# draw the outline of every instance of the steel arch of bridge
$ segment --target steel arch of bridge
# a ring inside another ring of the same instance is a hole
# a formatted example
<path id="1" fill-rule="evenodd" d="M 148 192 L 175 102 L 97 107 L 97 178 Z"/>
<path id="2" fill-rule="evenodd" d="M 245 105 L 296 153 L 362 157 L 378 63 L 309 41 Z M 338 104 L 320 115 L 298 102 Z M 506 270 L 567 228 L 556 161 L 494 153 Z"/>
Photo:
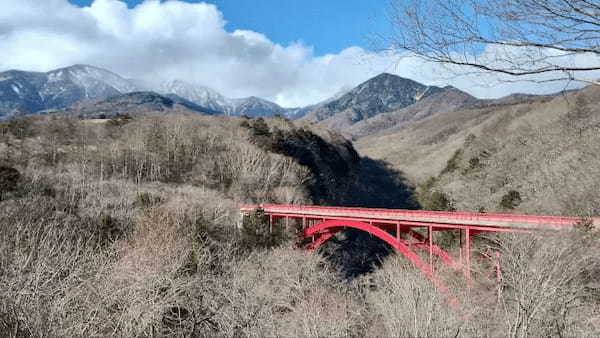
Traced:
<path id="1" fill-rule="evenodd" d="M 383 240 L 408 259 L 433 282 L 437 289 L 450 299 L 451 303 L 457 304 L 457 300 L 451 295 L 446 285 L 434 275 L 433 256 L 438 256 L 445 265 L 455 270 L 463 270 L 467 280 L 470 284 L 471 242 L 474 235 L 484 232 L 530 232 L 540 230 L 557 230 L 572 226 L 582 219 L 571 217 L 540 216 L 505 214 L 492 214 L 414 210 L 309 206 L 266 204 L 259 205 L 246 205 L 241 208 L 242 215 L 248 215 L 253 212 L 260 211 L 269 216 L 270 230 L 276 220 L 285 220 L 285 226 L 288 227 L 290 220 L 302 221 L 301 237 L 312 239 L 306 248 L 312 251 L 322 245 L 337 233 L 347 228 L 362 230 Z M 445 251 L 433 243 L 433 232 L 459 229 L 460 233 L 460 261 L 456 261 Z M 412 249 L 426 250 L 429 254 L 429 265 Z M 593 226 L 600 226 L 600 219 L 591 219 Z M 417 229 L 427 229 L 427 236 L 422 235 Z M 496 265 L 498 277 L 500 275 L 499 266 Z M 396 232 L 394 236 L 389 232 Z M 410 238 L 405 239 L 402 235 Z"/>
<path id="2" fill-rule="evenodd" d="M 451 294 L 447 286 L 440 280 L 434 276 L 432 266 L 424 262 L 419 255 L 412 250 L 406 240 L 402 239 L 398 236 L 401 232 L 397 232 L 397 236 L 393 236 L 385 230 L 374 225 L 354 220 L 342 220 L 335 219 L 331 220 L 327 220 L 312 226 L 304 230 L 304 237 L 320 237 L 307 247 L 312 250 L 317 248 L 331 238 L 336 233 L 347 228 L 351 228 L 361 230 L 371 234 L 386 242 L 414 264 L 420 271 L 424 273 L 427 278 L 431 280 L 437 289 L 442 293 L 453 303 L 457 303 L 457 301 Z M 443 250 L 438 248 L 438 252 L 442 255 Z"/>

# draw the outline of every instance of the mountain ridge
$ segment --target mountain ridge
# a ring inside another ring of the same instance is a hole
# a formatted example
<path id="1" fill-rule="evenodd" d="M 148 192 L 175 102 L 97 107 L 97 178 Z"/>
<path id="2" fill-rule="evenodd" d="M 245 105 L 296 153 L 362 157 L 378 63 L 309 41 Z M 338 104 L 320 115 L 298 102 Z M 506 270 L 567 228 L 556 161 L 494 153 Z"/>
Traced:
<path id="1" fill-rule="evenodd" d="M 136 91 L 102 99 L 81 101 L 67 108 L 52 112 L 54 113 L 68 115 L 75 115 L 84 118 L 111 118 L 123 115 L 145 115 L 179 113 L 196 113 L 210 115 L 218 115 L 220 113 L 195 104 L 175 95 L 163 95 L 149 91 Z"/>
<path id="2" fill-rule="evenodd" d="M 182 80 L 169 80 L 157 86 L 158 92 L 165 95 L 174 94 L 201 106 L 217 111 L 222 111 L 225 115 L 234 116 L 242 116 L 255 117 L 280 115 L 289 117 L 298 115 L 298 111 L 302 108 L 284 108 L 273 102 L 256 96 L 252 96 L 241 98 L 229 98 L 208 87 L 192 84 Z"/>
<path id="3" fill-rule="evenodd" d="M 96 104 L 101 100 L 141 91 L 156 93 L 173 100 L 192 111 L 233 116 L 263 117 L 280 115 L 289 118 L 319 123 L 342 132 L 346 136 L 357 138 L 395 128 L 411 120 L 420 119 L 434 114 L 451 112 L 457 109 L 493 104 L 507 104 L 530 99 L 536 96 L 525 94 L 515 94 L 494 100 L 484 100 L 476 98 L 451 86 L 441 87 L 426 85 L 413 80 L 388 73 L 382 73 L 365 81 L 353 88 L 339 93 L 319 103 L 303 107 L 285 108 L 261 97 L 229 98 L 210 88 L 176 79 L 152 85 L 135 79 L 127 79 L 111 71 L 91 65 L 76 64 L 46 72 L 31 72 L 13 69 L 0 73 L 0 119 L 21 115 L 49 112 L 66 109 L 77 103 L 89 100 Z"/>
<path id="4" fill-rule="evenodd" d="M 43 110 L 67 108 L 77 102 L 88 99 L 98 99 L 118 95 L 123 91 L 132 91 L 137 90 L 129 81 L 110 71 L 89 65 L 74 65 L 45 72 L 31 72 L 16 70 L 11 70 L 0 73 L 0 117 L 9 117 L 24 114 L 32 114 Z"/>
<path id="5" fill-rule="evenodd" d="M 303 119 L 319 123 L 340 131 L 346 136 L 354 139 L 386 130 L 412 120 L 417 120 L 434 114 L 450 112 L 457 109 L 477 104 L 480 100 L 452 86 L 439 87 L 426 85 L 410 79 L 387 73 L 382 73 L 360 84 L 340 97 L 308 113 Z"/>
<path id="6" fill-rule="evenodd" d="M 380 113 L 402 108 L 411 105 L 418 101 L 417 99 L 430 94 L 430 88 L 434 91 L 439 87 L 430 87 L 409 79 L 387 73 L 382 73 L 372 78 L 363 82 L 336 100 L 330 102 L 316 110 L 307 114 L 304 119 L 315 122 L 319 122 L 331 118 L 339 113 L 345 112 L 345 115 L 350 117 L 351 123 L 355 123 L 362 120 L 367 119 Z"/>
<path id="7" fill-rule="evenodd" d="M 207 87 L 192 85 L 180 80 L 172 80 L 155 86 L 144 83 L 135 79 L 126 79 L 115 73 L 105 69 L 90 65 L 77 64 L 70 66 L 56 69 L 46 72 L 28 71 L 12 69 L 0 73 L 0 119 L 65 109 L 77 103 L 87 100 L 100 100 L 140 91 L 155 92 L 166 97 L 172 96 L 177 97 L 176 101 L 190 105 L 196 105 L 193 110 L 207 111 L 213 113 L 219 112 L 223 114 L 237 116 L 246 115 L 250 117 L 281 115 L 285 116 L 302 114 L 302 108 L 283 108 L 275 103 L 255 96 L 230 99 Z"/>

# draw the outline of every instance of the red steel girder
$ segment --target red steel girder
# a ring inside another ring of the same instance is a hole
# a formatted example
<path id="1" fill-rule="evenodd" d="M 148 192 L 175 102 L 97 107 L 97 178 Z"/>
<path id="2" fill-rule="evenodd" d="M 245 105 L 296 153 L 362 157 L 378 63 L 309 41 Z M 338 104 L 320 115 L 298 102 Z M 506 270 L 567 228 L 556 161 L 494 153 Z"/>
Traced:
<path id="1" fill-rule="evenodd" d="M 309 228 L 304 231 L 304 236 L 308 238 L 319 234 L 328 231 L 327 235 L 332 232 L 329 230 L 337 229 L 352 228 L 361 230 L 369 233 L 381 239 L 389 244 L 413 263 L 417 268 L 423 272 L 428 279 L 430 279 L 437 289 L 448 298 L 451 304 L 455 305 L 459 304 L 458 300 L 451 294 L 448 288 L 444 283 L 434 276 L 429 264 L 425 263 L 419 256 L 401 241 L 399 241 L 393 236 L 384 230 L 376 226 L 358 221 L 340 220 L 328 220 L 315 225 Z M 319 244 L 319 245 L 325 242 L 328 238 Z M 318 247 L 314 245 L 313 249 Z M 317 242 L 312 243 L 316 244 Z"/>

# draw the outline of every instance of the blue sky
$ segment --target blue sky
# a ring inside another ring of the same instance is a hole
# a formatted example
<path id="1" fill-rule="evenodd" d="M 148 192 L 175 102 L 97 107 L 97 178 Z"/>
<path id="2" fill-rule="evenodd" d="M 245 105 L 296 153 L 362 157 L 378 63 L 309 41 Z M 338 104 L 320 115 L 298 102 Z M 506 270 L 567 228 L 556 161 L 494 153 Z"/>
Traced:
<path id="1" fill-rule="evenodd" d="M 314 48 L 315 55 L 321 55 L 329 53 L 337 53 L 350 46 L 360 46 L 366 48 L 373 46 L 374 34 L 387 31 L 388 27 L 385 17 L 388 0 L 208 0 L 204 1 L 196 0 L 183 0 L 190 3 L 206 2 L 216 5 L 223 14 L 227 22 L 226 29 L 232 31 L 239 29 L 256 31 L 265 35 L 274 42 L 285 46 L 295 42 L 301 42 L 306 45 Z M 72 3 L 81 6 L 88 6 L 94 0 L 68 0 Z M 130 9 L 144 1 L 142 0 L 124 0 Z"/>

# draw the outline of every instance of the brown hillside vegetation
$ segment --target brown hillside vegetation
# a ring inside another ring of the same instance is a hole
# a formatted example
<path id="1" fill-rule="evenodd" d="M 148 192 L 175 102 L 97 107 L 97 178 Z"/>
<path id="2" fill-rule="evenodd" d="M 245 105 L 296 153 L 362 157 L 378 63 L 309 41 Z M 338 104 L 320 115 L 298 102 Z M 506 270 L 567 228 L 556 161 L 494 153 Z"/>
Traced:
<path id="1" fill-rule="evenodd" d="M 420 185 L 419 199 L 424 207 L 493 212 L 514 212 L 557 215 L 600 216 L 600 184 L 600 109 L 600 88 L 589 87 L 579 91 L 553 97 L 544 97 L 519 103 L 439 114 L 425 120 L 407 125 L 397 129 L 360 139 L 356 144 L 361 153 L 390 162 L 412 181 Z"/>
<path id="2" fill-rule="evenodd" d="M 464 303 L 461 312 L 449 306 L 428 281 L 399 256 L 388 256 L 380 269 L 349 281 L 321 254 L 296 250 L 293 230 L 269 232 L 267 222 L 258 214 L 240 223 L 238 206 L 242 202 L 383 204 L 406 208 L 410 192 L 396 172 L 379 162 L 358 157 L 351 144 L 328 130 L 297 126 L 281 118 L 251 120 L 227 117 L 171 114 L 166 116 L 88 120 L 51 116 L 10 121 L 1 125 L 0 161 L 0 335 L 11 337 L 281 337 L 376 336 L 380 337 L 501 336 L 597 336 L 600 332 L 598 312 L 598 256 L 598 235 L 585 226 L 558 236 L 506 238 L 492 238 L 476 242 L 482 254 L 492 247 L 503 252 L 504 279 L 499 285 L 489 280 L 490 264 L 477 259 L 474 287 L 467 291 L 461 274 L 445 277 Z"/>
<path id="3" fill-rule="evenodd" d="M 382 113 L 365 120 L 360 121 L 348 127 L 343 129 L 344 133 L 356 138 L 378 133 L 388 129 L 403 125 L 403 124 L 421 120 L 435 114 L 442 113 L 450 113 L 462 109 L 485 105 L 489 103 L 484 100 L 479 100 L 466 93 L 451 87 L 440 89 L 437 92 L 418 101 L 414 104 L 409 106 L 392 112 Z"/>

